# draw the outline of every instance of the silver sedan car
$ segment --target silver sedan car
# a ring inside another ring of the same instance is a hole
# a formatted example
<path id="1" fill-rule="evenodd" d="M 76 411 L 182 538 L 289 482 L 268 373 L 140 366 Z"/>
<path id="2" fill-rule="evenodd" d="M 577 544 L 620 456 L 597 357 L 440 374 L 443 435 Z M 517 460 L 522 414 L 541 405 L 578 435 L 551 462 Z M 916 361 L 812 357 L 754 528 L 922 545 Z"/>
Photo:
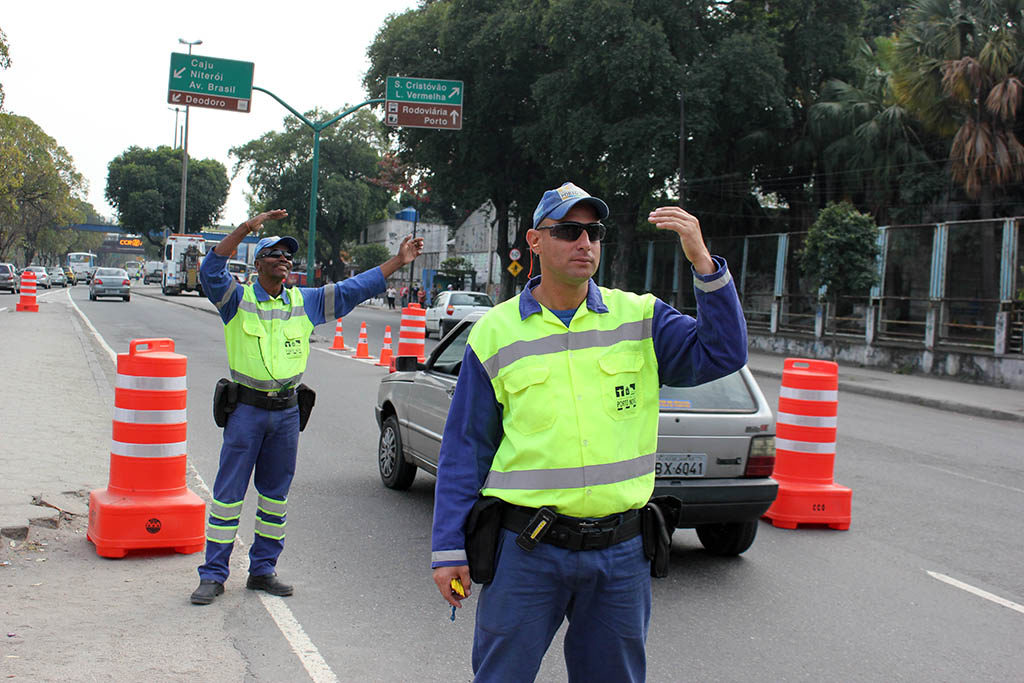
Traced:
<path id="1" fill-rule="evenodd" d="M 25 268 L 22 272 L 22 276 L 24 279 L 24 273 L 30 271 L 35 274 L 36 280 L 37 288 L 44 288 L 49 289 L 51 286 L 51 282 L 48 274 L 46 268 L 40 266 L 32 265 Z"/>
<path id="2" fill-rule="evenodd" d="M 671 495 L 681 501 L 682 511 L 676 528 L 694 528 L 705 550 L 718 555 L 737 555 L 748 549 L 755 539 L 759 519 L 775 500 L 779 484 L 771 478 L 775 457 L 773 413 L 750 371 L 745 367 L 734 374 L 694 388 L 661 387 L 660 412 L 654 496 Z M 483 314 L 472 313 L 442 340 L 423 365 L 413 357 L 400 357 L 395 360 L 396 370 L 381 379 L 375 411 L 379 427 L 378 466 L 383 485 L 396 490 L 409 489 L 419 468 L 436 475 L 441 438 L 471 326 Z"/>
<path id="3" fill-rule="evenodd" d="M 51 286 L 61 286 L 62 288 L 67 286 L 67 279 L 62 268 L 58 266 L 54 267 L 47 268 L 47 273 Z"/>
<path id="4" fill-rule="evenodd" d="M 122 298 L 125 302 L 130 301 L 130 280 L 126 270 L 119 268 L 100 268 L 95 269 L 89 287 L 89 299 L 93 301 L 105 296 Z"/>

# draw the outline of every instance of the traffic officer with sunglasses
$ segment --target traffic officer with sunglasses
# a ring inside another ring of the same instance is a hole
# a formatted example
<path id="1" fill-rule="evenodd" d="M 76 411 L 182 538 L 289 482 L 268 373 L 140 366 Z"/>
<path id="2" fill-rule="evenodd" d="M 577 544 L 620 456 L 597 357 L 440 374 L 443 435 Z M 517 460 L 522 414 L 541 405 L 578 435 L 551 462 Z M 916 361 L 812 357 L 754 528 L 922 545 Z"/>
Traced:
<path id="1" fill-rule="evenodd" d="M 470 576 L 466 549 L 480 547 L 466 542 L 467 518 L 481 513 L 480 501 L 500 509 L 492 580 L 482 587 L 477 607 L 472 662 L 477 681 L 533 681 L 554 634 L 567 616 L 569 621 L 564 648 L 569 681 L 642 681 L 646 670 L 645 643 L 651 610 L 650 563 L 643 550 L 638 512 L 653 494 L 660 385 L 694 386 L 739 370 L 748 358 L 745 321 L 726 261 L 707 252 L 697 219 L 679 207 L 657 207 L 648 218 L 657 228 L 677 232 L 685 256 L 692 263 L 698 312 L 695 320 L 653 296 L 600 287 L 592 279 L 600 260 L 607 205 L 570 182 L 543 194 L 526 237 L 531 251 L 540 258 L 541 271 L 519 295 L 496 306 L 472 327 L 443 435 L 436 483 L 432 541 L 433 578 L 443 597 L 455 608 L 464 598 L 452 588 L 457 578 L 469 596 Z"/>
<path id="2" fill-rule="evenodd" d="M 386 290 L 386 278 L 421 254 L 423 238 L 404 238 L 396 255 L 381 265 L 342 282 L 316 287 L 283 288 L 299 244 L 293 237 L 264 237 L 256 244 L 255 266 L 259 279 L 251 285 L 241 285 L 228 273 L 226 262 L 246 235 L 258 232 L 265 221 L 287 218 L 287 212 L 278 208 L 250 218 L 220 242 L 204 259 L 199 272 L 204 292 L 218 310 L 224 324 L 230 377 L 238 386 L 228 384 L 237 401 L 225 420 L 223 441 L 208 519 L 205 563 L 199 567 L 200 584 L 190 597 L 193 604 L 211 604 L 223 591 L 229 572 L 228 564 L 251 475 L 258 493 L 254 540 L 250 549 L 247 588 L 281 596 L 291 595 L 294 588 L 278 579 L 275 568 L 284 544 L 289 487 L 294 474 L 300 425 L 299 388 L 309 353 L 309 336 L 316 325 L 345 316 L 358 304 Z"/>

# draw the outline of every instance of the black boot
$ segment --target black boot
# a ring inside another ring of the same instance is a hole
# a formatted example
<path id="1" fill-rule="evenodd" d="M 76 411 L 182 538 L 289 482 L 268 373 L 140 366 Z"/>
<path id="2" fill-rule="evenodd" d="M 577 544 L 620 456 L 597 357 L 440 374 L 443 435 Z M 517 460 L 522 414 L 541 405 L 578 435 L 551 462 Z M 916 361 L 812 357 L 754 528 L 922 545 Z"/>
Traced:
<path id="1" fill-rule="evenodd" d="M 257 576 L 250 574 L 247 580 L 246 588 L 252 590 L 262 590 L 270 594 L 278 596 L 289 596 L 293 594 L 293 586 L 281 582 L 277 577 L 275 572 L 270 574 Z"/>
<path id="2" fill-rule="evenodd" d="M 223 583 L 213 580 L 207 579 L 203 579 L 196 590 L 191 595 L 191 600 L 192 604 L 203 605 L 211 604 L 217 596 L 223 594 L 224 590 Z"/>

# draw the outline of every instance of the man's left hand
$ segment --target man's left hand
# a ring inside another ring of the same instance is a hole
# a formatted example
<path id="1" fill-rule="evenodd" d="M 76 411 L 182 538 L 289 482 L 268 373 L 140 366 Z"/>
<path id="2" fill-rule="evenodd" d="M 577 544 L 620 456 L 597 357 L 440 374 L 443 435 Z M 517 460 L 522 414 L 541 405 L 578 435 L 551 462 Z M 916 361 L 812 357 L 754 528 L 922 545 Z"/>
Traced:
<path id="1" fill-rule="evenodd" d="M 699 222 L 695 217 L 679 207 L 673 206 L 665 206 L 656 209 L 649 214 L 649 222 L 653 223 L 658 229 L 671 230 L 679 235 L 682 248 L 686 257 L 693 265 L 697 273 L 707 275 L 714 273 L 717 268 L 704 242 Z"/>
<path id="2" fill-rule="evenodd" d="M 399 247 L 398 254 L 403 264 L 408 264 L 415 260 L 422 252 L 424 245 L 424 239 L 420 237 L 413 238 L 412 236 L 406 236 Z"/>

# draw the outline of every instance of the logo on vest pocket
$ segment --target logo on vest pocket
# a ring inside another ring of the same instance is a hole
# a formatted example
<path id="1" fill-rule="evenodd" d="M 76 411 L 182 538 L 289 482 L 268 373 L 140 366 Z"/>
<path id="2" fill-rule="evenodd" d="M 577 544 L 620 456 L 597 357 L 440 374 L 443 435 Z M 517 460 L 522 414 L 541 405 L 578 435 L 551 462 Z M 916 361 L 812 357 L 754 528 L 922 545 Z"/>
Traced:
<path id="1" fill-rule="evenodd" d="M 630 384 L 619 385 L 614 388 L 616 401 L 615 399 L 616 410 L 621 412 L 631 410 L 637 408 L 636 387 L 635 383 L 628 383 Z"/>
<path id="2" fill-rule="evenodd" d="M 302 341 L 298 339 L 286 339 L 284 342 L 284 355 L 289 358 L 294 358 L 302 356 Z"/>

